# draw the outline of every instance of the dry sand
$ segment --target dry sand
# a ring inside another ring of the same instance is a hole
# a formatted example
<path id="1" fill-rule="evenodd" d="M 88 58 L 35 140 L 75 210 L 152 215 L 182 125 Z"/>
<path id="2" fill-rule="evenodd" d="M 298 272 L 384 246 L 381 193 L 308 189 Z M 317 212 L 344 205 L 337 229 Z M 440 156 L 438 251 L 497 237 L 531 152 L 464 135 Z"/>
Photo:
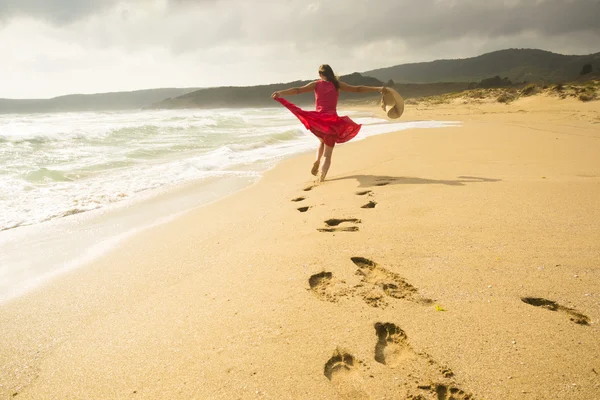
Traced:
<path id="1" fill-rule="evenodd" d="M 462 127 L 408 131 L 378 136 L 336 148 L 328 182 L 314 187 L 309 173 L 312 153 L 283 162 L 256 184 L 232 196 L 196 210 L 172 222 L 141 233 L 89 266 L 76 270 L 23 297 L 0 306 L 0 398 L 31 399 L 575 399 L 600 399 L 600 102 L 561 101 L 538 96 L 507 104 L 408 105 L 402 120 L 432 119 L 464 121 Z"/>

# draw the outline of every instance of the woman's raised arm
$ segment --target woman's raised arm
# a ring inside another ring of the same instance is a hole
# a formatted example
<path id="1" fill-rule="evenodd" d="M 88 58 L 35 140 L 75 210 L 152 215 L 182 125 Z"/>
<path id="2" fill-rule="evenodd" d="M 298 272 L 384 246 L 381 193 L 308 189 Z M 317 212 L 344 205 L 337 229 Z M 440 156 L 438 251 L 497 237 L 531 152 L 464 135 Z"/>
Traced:
<path id="1" fill-rule="evenodd" d="M 355 86 L 347 84 L 341 81 L 339 81 L 340 86 L 340 90 L 346 92 L 353 92 L 358 93 L 369 92 L 373 92 L 378 91 L 383 93 L 385 91 L 385 87 L 383 86 L 379 87 L 369 86 Z"/>
<path id="2" fill-rule="evenodd" d="M 294 95 L 312 91 L 314 90 L 316 85 L 316 81 L 314 81 L 304 86 L 295 88 L 292 88 L 280 91 L 277 91 L 272 94 L 272 97 L 275 98 L 282 96 L 289 95 Z"/>

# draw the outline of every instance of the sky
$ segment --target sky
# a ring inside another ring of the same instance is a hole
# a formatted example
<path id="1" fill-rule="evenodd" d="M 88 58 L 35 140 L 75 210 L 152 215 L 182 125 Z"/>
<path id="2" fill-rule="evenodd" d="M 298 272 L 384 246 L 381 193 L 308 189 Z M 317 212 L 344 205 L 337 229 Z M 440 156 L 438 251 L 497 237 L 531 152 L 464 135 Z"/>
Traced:
<path id="1" fill-rule="evenodd" d="M 600 0 L 165 0 L 0 0 L 0 98 L 45 98 L 74 93 L 96 93 L 170 87 L 203 87 L 265 84 L 316 78 L 319 65 L 327 63 L 340 75 L 406 63 L 470 57 L 505 48 L 536 48 L 564 54 L 586 54 L 600 52 Z"/>

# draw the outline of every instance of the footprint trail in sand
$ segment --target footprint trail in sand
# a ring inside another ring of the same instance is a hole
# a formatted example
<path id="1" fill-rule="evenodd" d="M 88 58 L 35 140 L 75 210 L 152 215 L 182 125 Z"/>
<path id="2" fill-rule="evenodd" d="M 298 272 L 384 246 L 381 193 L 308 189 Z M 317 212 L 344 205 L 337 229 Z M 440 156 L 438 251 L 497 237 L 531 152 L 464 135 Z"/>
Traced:
<path id="1" fill-rule="evenodd" d="M 372 361 L 393 369 L 400 379 L 401 385 L 389 393 L 397 392 L 403 398 L 426 400 L 473 400 L 472 396 L 461 389 L 455 384 L 453 371 L 443 367 L 427 354 L 415 351 L 409 343 L 407 335 L 398 325 L 388 322 L 378 322 L 374 324 L 376 338 Z M 309 289 L 315 297 L 322 301 L 337 303 L 344 297 L 358 296 L 368 305 L 375 308 L 384 308 L 388 306 L 391 299 L 400 299 L 422 304 L 433 304 L 432 300 L 420 296 L 418 289 L 399 275 L 364 257 L 350 257 L 357 269 L 354 274 L 359 277 L 359 282 L 354 285 L 348 285 L 345 281 L 336 279 L 333 272 L 324 271 L 314 274 L 308 279 Z M 371 370 L 369 363 L 358 361 L 350 352 L 338 347 L 324 366 L 323 373 L 335 389 L 341 399 L 370 399 L 368 387 L 363 379 L 365 370 Z M 332 218 L 324 221 L 325 227 L 317 230 L 321 232 L 354 232 L 359 230 L 357 225 L 363 222 L 357 218 Z M 377 204 L 370 189 L 354 193 L 358 196 L 368 196 L 368 202 L 360 207 L 363 209 L 373 209 Z M 391 183 L 388 179 L 375 184 L 383 187 Z M 297 208 L 301 212 L 307 212 L 311 206 Z M 300 197 L 292 201 L 304 201 L 305 197 Z M 313 190 L 313 185 L 303 190 L 307 191 Z M 376 378 L 371 373 L 370 378 Z"/>

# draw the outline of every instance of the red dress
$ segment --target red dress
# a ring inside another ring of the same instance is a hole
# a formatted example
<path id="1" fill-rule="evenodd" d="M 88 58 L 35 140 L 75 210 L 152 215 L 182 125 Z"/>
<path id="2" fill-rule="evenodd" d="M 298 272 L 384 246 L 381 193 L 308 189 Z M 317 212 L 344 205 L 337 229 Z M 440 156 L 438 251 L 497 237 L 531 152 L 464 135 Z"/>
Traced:
<path id="1" fill-rule="evenodd" d="M 338 92 L 333 83 L 324 80 L 316 81 L 315 94 L 316 111 L 307 111 L 280 97 L 275 99 L 287 108 L 302 122 L 304 126 L 323 141 L 328 146 L 332 147 L 337 143 L 343 143 L 349 141 L 357 135 L 362 125 L 356 123 L 346 116 L 338 116 L 336 109 L 338 98 Z"/>

